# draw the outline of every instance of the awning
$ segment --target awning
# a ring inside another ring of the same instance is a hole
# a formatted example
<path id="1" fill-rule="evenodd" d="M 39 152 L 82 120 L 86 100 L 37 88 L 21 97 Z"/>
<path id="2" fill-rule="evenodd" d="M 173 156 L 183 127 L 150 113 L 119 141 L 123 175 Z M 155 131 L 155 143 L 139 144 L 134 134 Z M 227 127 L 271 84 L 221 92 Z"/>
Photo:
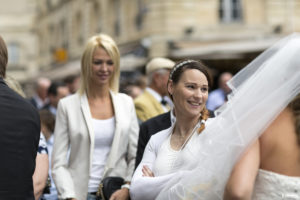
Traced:
<path id="1" fill-rule="evenodd" d="M 259 52 L 263 51 L 272 45 L 282 37 L 273 37 L 271 38 L 265 38 L 251 39 L 243 40 L 212 42 L 193 42 L 192 45 L 188 45 L 184 42 L 176 43 L 176 49 L 170 49 L 170 57 L 177 59 L 180 59 L 190 57 L 198 57 L 204 59 L 214 59 L 235 58 L 239 58 L 243 54 L 248 53 Z"/>
<path id="2" fill-rule="evenodd" d="M 133 54 L 127 54 L 129 55 L 122 56 L 120 60 L 120 67 L 121 71 L 134 71 L 139 68 L 145 65 L 147 61 L 147 58 L 145 57 L 140 57 L 136 56 Z"/>
<path id="3" fill-rule="evenodd" d="M 80 60 L 75 60 L 70 62 L 69 62 L 63 65 L 58 66 L 54 68 L 50 69 L 46 71 L 42 71 L 37 75 L 40 77 L 47 77 L 51 79 L 52 80 L 61 80 L 67 76 L 70 75 L 75 75 L 80 73 Z"/>

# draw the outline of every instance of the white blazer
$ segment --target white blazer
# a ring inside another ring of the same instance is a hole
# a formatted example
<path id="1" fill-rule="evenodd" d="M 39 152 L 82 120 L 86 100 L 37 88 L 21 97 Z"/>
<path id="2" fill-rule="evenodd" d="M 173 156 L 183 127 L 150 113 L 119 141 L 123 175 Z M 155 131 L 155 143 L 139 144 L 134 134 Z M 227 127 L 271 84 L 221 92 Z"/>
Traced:
<path id="1" fill-rule="evenodd" d="M 59 199 L 74 198 L 78 200 L 86 200 L 87 196 L 89 179 L 94 147 L 94 133 L 91 113 L 86 95 L 80 95 L 77 93 L 60 100 L 58 106 L 54 136 L 54 143 L 52 157 L 52 174 L 58 193 Z M 102 177 L 111 176 L 122 176 L 126 181 L 130 181 L 134 170 L 137 144 L 139 128 L 132 98 L 124 94 L 110 92 L 112 99 L 116 122 L 113 142 Z M 69 160 L 67 160 L 68 150 L 70 146 Z"/>

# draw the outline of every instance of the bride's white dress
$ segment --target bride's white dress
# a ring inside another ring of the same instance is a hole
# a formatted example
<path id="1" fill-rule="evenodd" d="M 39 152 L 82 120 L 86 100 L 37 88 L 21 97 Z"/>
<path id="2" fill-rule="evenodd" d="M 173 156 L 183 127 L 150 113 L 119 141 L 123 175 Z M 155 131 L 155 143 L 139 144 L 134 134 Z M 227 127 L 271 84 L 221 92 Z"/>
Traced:
<path id="1" fill-rule="evenodd" d="M 287 176 L 276 173 L 270 171 L 262 170 L 260 169 L 256 179 L 254 191 L 253 195 L 253 200 L 299 200 L 300 198 L 300 177 L 295 177 Z"/>

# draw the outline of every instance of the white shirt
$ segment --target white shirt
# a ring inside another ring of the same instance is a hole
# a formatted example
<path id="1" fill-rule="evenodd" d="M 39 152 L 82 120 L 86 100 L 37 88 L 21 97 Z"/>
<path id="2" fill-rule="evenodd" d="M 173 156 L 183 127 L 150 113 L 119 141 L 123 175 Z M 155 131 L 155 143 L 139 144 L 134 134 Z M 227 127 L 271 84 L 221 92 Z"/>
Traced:
<path id="1" fill-rule="evenodd" d="M 49 111 L 55 116 L 56 116 L 57 109 L 53 106 L 51 104 L 49 107 Z"/>
<path id="2" fill-rule="evenodd" d="M 102 173 L 103 173 L 107 158 L 109 154 L 113 140 L 115 128 L 115 119 L 113 116 L 112 118 L 104 120 L 92 119 L 93 121 L 93 125 L 95 134 L 95 141 L 93 157 L 92 161 L 92 165 L 90 174 L 90 178 L 88 186 L 88 192 L 96 192 L 98 189 L 100 182 L 102 178 Z"/>
<path id="3" fill-rule="evenodd" d="M 187 142 L 186 146 L 182 147 L 180 150 L 176 150 L 172 149 L 170 142 L 171 136 L 172 134 L 169 135 L 167 139 L 163 142 L 159 150 L 158 150 L 156 159 L 153 166 L 153 172 L 155 176 L 161 176 L 173 173 L 176 173 L 178 170 L 183 169 L 185 164 L 188 163 L 195 161 L 195 155 L 191 152 L 196 152 L 197 145 L 193 146 L 193 142 L 198 136 L 201 137 L 196 133 L 194 132 L 191 136 L 190 140 Z"/>
<path id="4" fill-rule="evenodd" d="M 49 101 L 49 100 L 47 97 L 44 102 L 37 94 L 33 96 L 33 98 L 35 101 L 37 105 L 38 110 L 39 109 L 43 108 L 43 106 L 45 106 Z"/>
<path id="5" fill-rule="evenodd" d="M 174 125 L 169 128 L 161 131 L 151 136 L 151 137 L 145 149 L 142 161 L 137 168 L 133 176 L 130 191 L 130 195 L 132 200 L 137 200 L 141 199 L 146 200 L 152 200 L 156 198 L 160 191 L 161 191 L 171 178 L 178 176 L 185 170 L 188 170 L 196 165 L 198 161 L 195 157 L 197 157 L 198 149 L 201 144 L 198 143 L 206 139 L 205 135 L 201 133 L 201 134 L 194 133 L 181 151 L 177 152 L 173 150 L 167 150 L 167 152 L 163 152 L 169 147 L 169 139 L 173 129 Z M 154 172 L 155 177 L 144 177 L 143 174 L 142 169 L 145 164 Z M 208 119 L 205 126 L 207 126 L 209 121 L 212 119 Z"/>

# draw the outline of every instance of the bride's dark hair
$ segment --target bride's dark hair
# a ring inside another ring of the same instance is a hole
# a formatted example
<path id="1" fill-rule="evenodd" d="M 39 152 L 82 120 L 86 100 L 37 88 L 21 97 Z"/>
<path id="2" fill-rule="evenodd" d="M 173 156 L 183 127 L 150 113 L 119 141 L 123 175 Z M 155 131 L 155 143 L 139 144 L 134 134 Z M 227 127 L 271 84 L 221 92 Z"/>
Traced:
<path id="1" fill-rule="evenodd" d="M 292 111 L 295 118 L 295 129 L 297 134 L 298 140 L 298 144 L 300 144 L 300 92 L 289 104 L 288 106 Z"/>

